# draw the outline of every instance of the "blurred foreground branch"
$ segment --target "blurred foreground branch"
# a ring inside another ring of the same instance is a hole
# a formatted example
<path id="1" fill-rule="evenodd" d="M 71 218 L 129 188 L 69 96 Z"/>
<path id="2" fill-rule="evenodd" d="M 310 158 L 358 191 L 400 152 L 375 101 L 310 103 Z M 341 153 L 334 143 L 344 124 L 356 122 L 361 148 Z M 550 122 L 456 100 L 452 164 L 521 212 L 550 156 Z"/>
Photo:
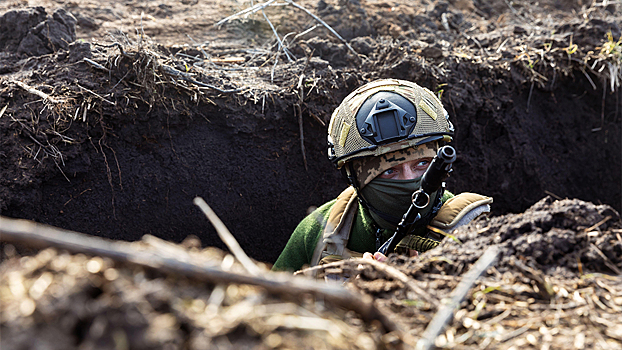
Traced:
<path id="1" fill-rule="evenodd" d="M 128 242 L 114 241 L 36 223 L 28 220 L 14 219 L 0 216 L 0 241 L 14 243 L 36 248 L 42 248 L 53 247 L 66 250 L 73 253 L 80 253 L 110 258 L 116 261 L 128 263 L 169 273 L 183 275 L 193 279 L 215 283 L 247 284 L 262 287 L 268 292 L 286 297 L 296 297 L 306 294 L 310 294 L 346 309 L 355 311 L 366 321 L 378 320 L 388 332 L 398 330 L 397 325 L 373 305 L 373 299 L 369 296 L 351 292 L 340 286 L 322 283 L 306 279 L 294 277 L 290 274 L 265 272 L 262 276 L 253 276 L 224 271 L 219 267 L 182 261 L 169 256 L 164 256 L 134 249 Z"/>

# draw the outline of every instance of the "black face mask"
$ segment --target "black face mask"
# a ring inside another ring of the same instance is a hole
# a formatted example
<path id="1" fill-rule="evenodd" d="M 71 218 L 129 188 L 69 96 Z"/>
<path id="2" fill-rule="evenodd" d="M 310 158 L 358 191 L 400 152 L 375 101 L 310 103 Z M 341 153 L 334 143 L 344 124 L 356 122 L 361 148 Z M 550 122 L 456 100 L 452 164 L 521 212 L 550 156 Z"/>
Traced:
<path id="1" fill-rule="evenodd" d="M 364 187 L 360 192 L 363 199 L 369 204 L 370 214 L 375 221 L 381 228 L 389 230 L 395 230 L 402 217 L 411 205 L 412 201 L 412 194 L 420 188 L 422 176 L 417 178 L 409 180 L 399 180 L 376 178 Z M 430 209 L 428 205 L 421 213 L 423 217 Z"/>

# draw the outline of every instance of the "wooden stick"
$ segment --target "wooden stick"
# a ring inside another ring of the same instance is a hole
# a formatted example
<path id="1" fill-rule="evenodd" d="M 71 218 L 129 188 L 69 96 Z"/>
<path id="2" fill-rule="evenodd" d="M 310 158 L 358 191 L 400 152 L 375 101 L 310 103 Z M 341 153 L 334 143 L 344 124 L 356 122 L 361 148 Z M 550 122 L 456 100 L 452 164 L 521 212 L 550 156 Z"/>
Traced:
<path id="1" fill-rule="evenodd" d="M 357 266 L 361 264 L 365 264 L 373 266 L 376 269 L 383 272 L 388 276 L 403 283 L 408 288 L 414 292 L 425 301 L 429 303 L 437 309 L 439 306 L 439 302 L 435 299 L 430 297 L 427 292 L 426 292 L 414 283 L 413 279 L 394 267 L 385 263 L 380 262 L 376 260 L 359 258 L 352 258 L 350 259 L 342 260 L 326 264 L 311 267 L 295 272 L 294 275 L 316 275 L 319 270 L 334 268 L 344 267 L 344 265 L 350 265 Z"/>
<path id="2" fill-rule="evenodd" d="M 302 6 L 296 3 L 292 0 L 286 0 L 286 2 L 294 6 L 295 7 L 300 9 L 312 17 L 326 28 L 341 41 L 344 43 L 351 53 L 353 53 L 356 58 L 359 58 L 358 54 L 347 42 L 344 38 L 340 35 L 331 27 L 328 24 L 318 17 Z"/>
<path id="3" fill-rule="evenodd" d="M 417 342 L 416 349 L 429 349 L 433 347 L 437 336 L 441 333 L 446 325 L 452 321 L 454 310 L 458 308 L 460 304 L 479 276 L 487 270 L 491 264 L 495 262 L 499 254 L 499 250 L 497 246 L 490 246 L 483 254 L 472 267 L 464 276 L 459 284 L 452 292 L 451 300 L 447 303 L 442 305 L 428 325 L 421 339 Z"/>
<path id="4" fill-rule="evenodd" d="M 392 266 L 385 263 L 370 259 L 356 258 L 357 259 L 352 259 L 354 263 L 361 264 L 367 264 L 372 266 L 378 270 L 383 272 L 390 277 L 401 282 L 408 288 L 414 292 L 422 299 L 438 309 L 440 303 L 435 299 L 428 296 L 428 293 L 415 284 L 413 279 L 396 268 Z"/>
<path id="5" fill-rule="evenodd" d="M 584 229 L 583 232 L 589 232 L 593 230 L 597 229 L 603 224 L 612 218 L 611 216 L 606 216 L 606 217 L 597 223 L 588 228 Z"/>
<path id="6" fill-rule="evenodd" d="M 242 15 L 246 15 L 247 16 L 265 8 L 271 5 L 272 3 L 276 1 L 277 0 L 268 0 L 267 2 L 263 3 L 259 3 L 246 9 L 225 18 L 214 24 L 214 26 L 219 27 L 223 24 L 237 17 Z"/>
<path id="7" fill-rule="evenodd" d="M 251 275 L 256 276 L 260 275 L 262 272 L 258 267 L 247 255 L 231 233 L 207 203 L 200 197 L 196 197 L 193 202 L 201 209 L 215 228 L 220 238 L 227 246 L 231 252 L 236 258 Z"/>
<path id="8" fill-rule="evenodd" d="M 176 259 L 134 249 L 131 245 L 126 242 L 109 240 L 36 223 L 31 221 L 0 216 L 0 241 L 18 243 L 26 246 L 43 248 L 52 247 L 66 250 L 70 252 L 106 257 L 119 261 L 176 275 L 181 275 L 198 280 L 216 284 L 223 283 L 256 285 L 263 288 L 271 293 L 283 296 L 296 298 L 309 293 L 343 308 L 355 311 L 366 321 L 378 320 L 388 332 L 399 330 L 398 326 L 377 308 L 373 303 L 373 299 L 369 296 L 351 292 L 341 286 L 334 284 L 319 283 L 313 280 L 294 277 L 287 273 L 275 273 L 267 272 L 259 276 L 253 276 L 224 271 L 219 267 L 180 261 Z"/>

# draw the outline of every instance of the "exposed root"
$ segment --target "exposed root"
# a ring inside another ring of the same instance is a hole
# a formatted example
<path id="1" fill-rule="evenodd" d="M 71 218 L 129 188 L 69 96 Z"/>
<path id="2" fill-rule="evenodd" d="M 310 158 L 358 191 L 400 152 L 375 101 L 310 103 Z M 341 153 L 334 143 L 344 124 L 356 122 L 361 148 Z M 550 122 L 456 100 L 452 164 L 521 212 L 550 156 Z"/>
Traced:
<path id="1" fill-rule="evenodd" d="M 54 98 L 49 95 L 30 86 L 20 81 L 14 80 L 10 80 L 12 81 L 8 81 L 8 83 L 13 83 L 15 84 L 26 91 L 32 94 L 36 95 L 40 97 L 46 102 L 57 104 L 66 102 L 65 100 L 59 99 Z"/>
<path id="2" fill-rule="evenodd" d="M 98 142 L 103 157 L 106 168 L 106 173 L 110 188 L 111 188 L 111 203 L 113 212 L 113 216 L 116 220 L 115 194 L 114 185 L 113 186 L 112 180 L 112 176 L 110 167 L 107 158 L 105 151 L 103 150 L 102 141 L 104 140 L 105 134 L 104 135 Z M 102 123 L 102 129 L 104 128 Z"/>

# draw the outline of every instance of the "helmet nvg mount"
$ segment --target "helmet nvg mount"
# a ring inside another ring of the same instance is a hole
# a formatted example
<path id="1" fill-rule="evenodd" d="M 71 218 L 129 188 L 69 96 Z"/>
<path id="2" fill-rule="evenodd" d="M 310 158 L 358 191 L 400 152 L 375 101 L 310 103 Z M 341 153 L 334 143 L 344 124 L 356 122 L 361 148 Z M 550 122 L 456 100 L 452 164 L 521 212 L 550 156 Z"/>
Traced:
<path id="1" fill-rule="evenodd" d="M 383 79 L 364 84 L 346 97 L 332 115 L 328 131 L 328 158 L 339 168 L 352 159 L 368 156 L 376 156 L 434 141 L 450 142 L 455 131 L 446 111 L 436 96 L 429 90 L 411 82 L 394 79 Z"/>

